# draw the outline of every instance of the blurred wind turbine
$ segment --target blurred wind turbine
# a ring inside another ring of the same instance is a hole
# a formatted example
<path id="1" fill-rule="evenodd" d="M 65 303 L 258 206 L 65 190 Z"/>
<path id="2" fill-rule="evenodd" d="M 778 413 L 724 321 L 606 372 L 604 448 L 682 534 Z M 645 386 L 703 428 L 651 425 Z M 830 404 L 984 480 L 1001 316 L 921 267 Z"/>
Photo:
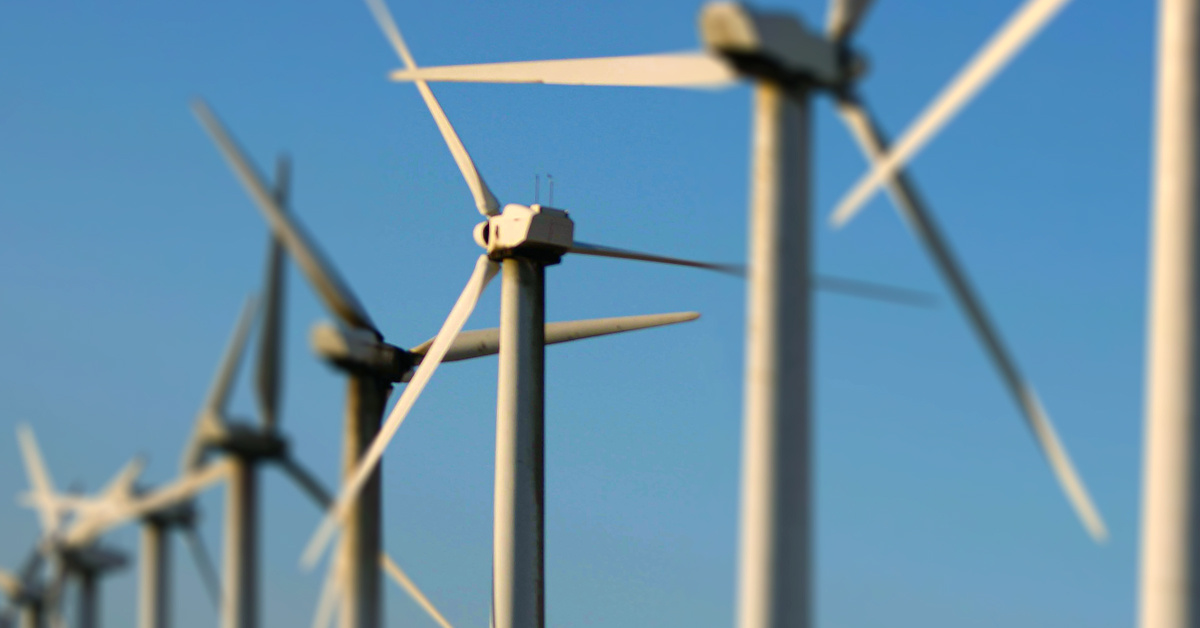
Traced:
<path id="1" fill-rule="evenodd" d="M 383 622 L 378 571 L 382 545 L 381 490 L 378 468 L 356 477 L 364 453 L 378 432 L 392 383 L 410 381 L 434 352 L 432 340 L 407 351 L 383 341 L 383 336 L 353 292 L 297 220 L 269 190 L 261 176 L 211 110 L 198 100 L 193 109 L 261 210 L 272 231 L 311 284 L 318 297 L 339 320 L 339 324 L 321 323 L 314 328 L 311 341 L 317 353 L 349 377 L 346 406 L 344 448 L 346 453 L 344 476 L 346 483 L 359 476 L 362 498 L 351 503 L 341 517 L 345 531 L 340 544 L 341 562 L 331 561 L 331 572 L 343 581 L 337 586 L 343 627 L 372 626 Z M 546 343 L 556 343 L 695 320 L 697 313 L 678 313 L 546 324 Z M 500 330 L 468 331 L 441 349 L 434 364 L 495 354 L 500 351 Z M 394 563 L 385 562 L 384 567 L 418 603 L 439 622 L 445 620 Z M 301 483 L 320 504 L 318 483 L 310 477 Z"/>
<path id="2" fill-rule="evenodd" d="M 79 585 L 76 622 L 80 628 L 95 628 L 100 625 L 100 579 L 108 573 L 124 567 L 127 561 L 123 553 L 102 546 L 98 541 L 98 532 L 92 531 L 72 536 L 62 536 L 64 512 L 74 511 L 79 516 L 98 516 L 106 511 L 111 503 L 125 503 L 131 498 L 134 484 L 143 467 L 142 460 L 136 458 L 125 465 L 101 492 L 99 497 L 83 497 L 57 494 L 32 430 L 28 425 L 18 425 L 17 435 L 21 453 L 32 488 L 27 504 L 35 509 L 44 531 L 39 553 L 52 557 L 54 572 L 51 584 L 40 597 L 41 609 L 53 625 L 61 623 L 61 606 L 63 589 L 69 579 L 75 579 Z"/>
<path id="3" fill-rule="evenodd" d="M 886 184 L 900 212 L 928 251 L 1022 412 L 1072 507 L 1093 539 L 1104 540 L 1107 530 L 1031 386 L 1024 380 L 939 230 L 902 169 L 905 163 L 961 110 L 1069 0 L 1028 0 L 960 72 L 891 149 L 854 89 L 866 65 L 848 43 L 872 0 L 831 0 L 826 35 L 821 36 L 790 15 L 755 12 L 740 4 L 720 2 L 707 5 L 700 14 L 700 32 L 708 50 L 694 53 L 473 65 L 418 69 L 411 63 L 392 74 L 392 79 L 417 82 L 444 81 L 719 88 L 743 79 L 751 82 L 755 89 L 750 244 L 739 589 L 739 626 L 807 626 L 810 621 L 810 492 L 809 307 L 805 281 L 809 264 L 809 105 L 812 95 L 823 90 L 837 99 L 838 110 L 874 165 L 834 211 L 834 224 L 844 224 L 878 186 Z"/>

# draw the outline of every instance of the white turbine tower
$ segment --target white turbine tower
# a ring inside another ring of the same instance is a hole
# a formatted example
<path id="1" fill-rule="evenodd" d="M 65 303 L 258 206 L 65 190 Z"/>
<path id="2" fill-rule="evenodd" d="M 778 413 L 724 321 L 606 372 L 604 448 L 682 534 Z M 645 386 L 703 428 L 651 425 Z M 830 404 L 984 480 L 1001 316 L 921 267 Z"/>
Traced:
<path id="1" fill-rule="evenodd" d="M 757 12 L 737 3 L 717 3 L 706 6 L 700 16 L 700 31 L 707 50 L 695 53 L 491 64 L 417 69 L 410 63 L 392 75 L 395 80 L 488 82 L 679 87 L 721 87 L 742 79 L 752 82 L 755 91 L 750 214 L 750 280 L 748 301 L 738 617 L 741 628 L 807 626 L 810 621 L 810 476 L 809 307 L 805 284 L 809 263 L 810 101 L 821 91 L 835 97 L 841 114 L 874 166 L 836 208 L 834 224 L 844 224 L 879 185 L 886 185 L 903 217 L 926 248 L 1024 416 L 1071 505 L 1090 534 L 1098 541 L 1106 537 L 1105 527 L 1033 389 L 1021 375 L 949 247 L 902 168 L 1065 4 L 1068 0 L 1028 0 L 959 73 L 892 148 L 872 120 L 855 88 L 865 66 L 848 42 L 872 1 L 868 0 L 831 0 L 826 35 L 813 31 L 792 16 Z"/>
<path id="2" fill-rule="evenodd" d="M 1151 260 L 1147 340 L 1146 411 L 1138 623 L 1141 628 L 1200 628 L 1200 398 L 1200 384 L 1196 345 L 1200 324 L 1200 142 L 1196 136 L 1200 120 L 1200 4 L 1196 0 L 1163 0 L 1159 1 Z"/>

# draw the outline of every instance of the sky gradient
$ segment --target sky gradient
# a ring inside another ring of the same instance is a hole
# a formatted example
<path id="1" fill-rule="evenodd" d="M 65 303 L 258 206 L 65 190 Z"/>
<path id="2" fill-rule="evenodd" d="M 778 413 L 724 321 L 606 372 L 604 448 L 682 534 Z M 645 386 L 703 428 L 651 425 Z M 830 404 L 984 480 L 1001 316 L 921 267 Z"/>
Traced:
<path id="1" fill-rule="evenodd" d="M 934 292 L 937 308 L 905 308 L 822 294 L 815 298 L 816 625 L 825 628 L 880 626 L 1129 626 L 1133 621 L 1139 500 L 1154 8 L 1152 3 L 1077 0 L 914 162 L 911 170 L 1027 376 L 1033 381 L 1107 522 L 1112 538 L 1097 548 L 1074 518 L 1018 413 L 922 250 L 882 196 L 842 231 L 830 231 L 824 217 L 866 165 L 823 97 L 814 106 L 814 258 L 820 271 Z M 479 220 L 468 191 L 414 87 L 384 80 L 397 62 L 363 5 L 352 2 L 172 4 L 0 3 L 0 496 L 26 490 L 12 427 L 31 423 L 60 489 L 77 480 L 94 490 L 136 452 L 150 455 L 149 482 L 169 480 L 241 302 L 262 282 L 266 224 L 188 110 L 191 97 L 205 97 L 264 169 L 285 149 L 294 159 L 292 205 L 393 344 L 411 348 L 435 334 L 479 255 L 470 230 Z M 697 309 L 704 317 L 686 325 L 547 349 L 547 619 L 550 626 L 729 626 L 734 613 L 744 288 L 730 277 L 624 261 L 570 257 L 546 273 L 549 321 Z M 555 205 L 570 210 L 581 241 L 733 263 L 745 259 L 749 92 L 442 84 L 435 92 L 500 202 L 533 202 L 535 174 L 554 175 Z M 455 626 L 486 626 L 490 591 L 495 359 L 440 368 L 385 457 L 385 544 Z M 423 65 L 645 53 L 695 49 L 697 2 L 447 2 L 390 4 L 416 58 Z M 879 0 L 856 40 L 871 62 L 861 88 L 887 132 L 896 136 L 1019 3 L 1008 0 L 899 2 Z M 332 484 L 338 467 L 343 379 L 310 353 L 307 330 L 326 315 L 298 272 L 289 273 L 283 426 L 299 456 Z M 263 561 L 264 625 L 308 625 L 322 573 L 299 570 L 299 552 L 319 520 L 308 502 L 278 471 L 266 470 Z M 11 501 L 0 507 L 0 567 L 15 568 L 39 533 L 34 514 Z M 216 618 L 180 545 L 176 562 L 179 626 L 211 626 Z M 133 625 L 135 569 L 105 583 L 105 624 Z M 388 625 L 433 625 L 398 589 L 388 585 Z M 220 489 L 203 498 L 205 538 L 220 552 Z M 496 325 L 500 291 L 486 293 L 467 328 Z M 823 23 L 824 4 L 807 0 L 773 6 Z M 242 417 L 255 412 L 244 371 L 233 406 Z M 123 528 L 110 542 L 134 551 L 136 532 Z"/>

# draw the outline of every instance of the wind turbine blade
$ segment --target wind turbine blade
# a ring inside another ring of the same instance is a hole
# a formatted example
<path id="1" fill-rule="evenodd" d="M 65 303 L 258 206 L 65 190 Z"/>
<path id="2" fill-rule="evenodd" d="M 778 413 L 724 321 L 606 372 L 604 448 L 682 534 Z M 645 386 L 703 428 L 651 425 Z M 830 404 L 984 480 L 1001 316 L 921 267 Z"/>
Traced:
<path id="1" fill-rule="evenodd" d="M 391 80 L 398 81 L 471 82 L 492 83 L 533 83 L 563 85 L 622 86 L 690 88 L 720 88 L 732 86 L 740 80 L 737 72 L 725 59 L 700 51 L 647 55 L 463 65 L 397 70 L 391 74 Z"/>
<path id="2" fill-rule="evenodd" d="M 43 532 L 48 535 L 56 531 L 60 522 L 60 514 L 53 504 L 53 483 L 40 452 L 32 428 L 26 424 L 19 424 L 17 428 L 17 436 L 20 450 L 33 493 L 33 497 Z"/>
<path id="3" fill-rule="evenodd" d="M 114 511 L 105 514 L 102 523 L 98 525 L 102 531 L 116 527 L 130 520 L 141 517 L 190 499 L 213 483 L 224 478 L 228 471 L 229 465 L 224 459 L 208 463 L 205 467 L 187 474 L 172 484 L 156 490 L 133 501 Z M 74 526 L 65 537 L 67 544 L 77 543 L 84 536 L 83 527 L 78 530 Z M 94 530 L 97 523 L 92 520 L 86 527 L 88 531 Z"/>
<path id="4" fill-rule="evenodd" d="M 314 475 L 291 456 L 286 456 L 278 460 L 283 470 L 304 490 L 323 511 L 328 510 L 333 501 L 333 497 Z"/>
<path id="5" fill-rule="evenodd" d="M 135 484 L 145 467 L 145 458 L 141 456 L 136 456 L 124 465 L 102 491 L 103 499 L 109 501 L 125 499 L 132 495 Z"/>
<path id="6" fill-rule="evenodd" d="M 185 541 L 189 548 L 192 558 L 214 608 L 219 611 L 221 604 L 221 582 L 214 563 L 205 545 L 202 537 L 193 525 L 186 525 L 183 530 Z"/>
<path id="7" fill-rule="evenodd" d="M 328 628 L 333 625 L 334 615 L 341 601 L 342 594 L 341 585 L 343 581 L 341 565 L 342 561 L 342 552 L 337 552 L 331 558 L 320 592 L 316 609 L 313 616 L 312 628 Z"/>
<path id="8" fill-rule="evenodd" d="M 874 0 L 830 0 L 827 22 L 827 35 L 836 42 L 841 42 L 851 37 L 859 26 L 863 18 Z"/>
<path id="9" fill-rule="evenodd" d="M 188 473 L 199 466 L 209 438 L 213 436 L 214 431 L 225 430 L 225 414 L 231 389 L 240 364 L 248 334 L 253 321 L 256 308 L 256 300 L 250 296 L 244 304 L 220 362 L 209 391 L 196 419 L 192 433 L 185 448 L 181 463 L 183 473 Z"/>
<path id="10" fill-rule="evenodd" d="M 281 208 L 255 168 L 221 122 L 203 101 L 197 100 L 193 102 L 193 110 L 199 120 L 221 151 L 262 212 L 275 236 L 279 238 L 327 307 L 350 327 L 367 329 L 381 336 L 366 311 L 335 270 L 295 219 Z"/>
<path id="11" fill-rule="evenodd" d="M 266 274 L 265 298 L 256 372 L 256 391 L 259 408 L 260 421 L 263 429 L 269 432 L 275 429 L 278 417 L 280 371 L 282 367 L 282 353 L 281 335 L 283 331 L 284 271 L 283 246 L 273 233 L 270 238 Z M 274 196 L 278 208 L 286 210 L 290 183 L 290 160 L 282 155 L 277 162 Z"/>
<path id="12" fill-rule="evenodd" d="M 241 360 L 257 306 L 255 298 L 250 296 L 244 304 L 231 337 L 223 354 L 213 381 L 203 406 L 202 412 L 224 421 L 230 394 Z"/>
<path id="13" fill-rule="evenodd" d="M 82 503 L 83 508 L 75 507 L 76 513 L 69 535 L 76 546 L 90 545 L 106 530 L 109 517 L 134 499 L 134 485 L 144 467 L 144 460 L 139 456 L 127 463 L 109 483 L 102 492 L 100 499 L 89 499 Z"/>
<path id="14" fill-rule="evenodd" d="M 884 183 L 919 151 L 1033 38 L 1071 0 L 1028 0 L 976 54 L 926 108 L 882 158 L 875 161 L 874 166 L 862 176 L 837 205 L 831 217 L 833 225 L 840 227 L 850 220 L 872 195 L 878 187 Z"/>
<path id="15" fill-rule="evenodd" d="M 407 575 L 389 556 L 381 553 L 380 558 L 381 564 L 390 577 L 442 628 L 453 628 L 440 612 Z"/>
<path id="16" fill-rule="evenodd" d="M 966 275 L 915 188 L 903 171 L 896 171 L 889 179 L 888 186 L 892 199 L 910 227 L 929 253 L 987 353 L 1023 414 L 1051 468 L 1077 515 L 1093 539 L 1100 542 L 1107 538 L 1106 527 L 1084 484 L 1078 475 L 1035 391 L 1022 376 Z M 847 99 L 838 104 L 839 112 L 870 160 L 877 161 L 887 154 L 886 139 L 866 109 L 859 103 Z"/>
<path id="17" fill-rule="evenodd" d="M 709 263 L 645 253 L 576 241 L 568 251 L 572 253 L 595 256 L 644 261 L 705 269 L 741 277 L 745 277 L 745 269 L 742 265 Z"/>
<path id="18" fill-rule="evenodd" d="M 499 264 L 481 255 L 469 280 L 442 327 L 435 341 L 390 413 L 386 421 L 363 456 L 354 472 L 343 486 L 342 491 L 332 509 L 319 526 L 303 554 L 302 563 L 310 568 L 314 565 L 333 535 L 351 503 L 357 499 L 363 487 L 378 464 L 385 450 L 474 309 L 482 292 L 499 270 Z"/>
<path id="19" fill-rule="evenodd" d="M 435 121 L 444 139 L 471 192 L 478 210 L 485 216 L 492 216 L 500 213 L 500 204 L 479 172 L 464 145 L 428 85 L 423 81 L 415 81 L 416 86 Z M 367 4 L 379 26 L 406 67 L 410 69 L 417 69 L 415 61 L 403 39 L 395 22 L 384 0 L 367 0 Z"/>
<path id="20" fill-rule="evenodd" d="M 814 288 L 822 291 L 860 298 L 887 302 L 902 305 L 921 307 L 932 307 L 936 301 L 935 297 L 927 293 L 871 282 L 841 277 L 825 275 L 819 275 L 814 278 Z"/>
<path id="21" fill-rule="evenodd" d="M 286 457 L 279 460 L 281 465 L 297 484 L 301 486 L 305 491 L 323 511 L 329 510 L 333 503 L 333 498 L 316 477 L 292 457 Z M 380 552 L 380 564 L 395 581 L 436 621 L 443 626 L 449 626 L 445 619 L 420 590 L 385 552 Z M 327 626 L 329 622 L 324 613 L 332 613 L 331 608 L 340 595 L 332 589 L 337 586 L 332 582 L 331 574 L 327 573 L 315 616 L 314 626 Z M 330 560 L 340 561 L 340 553 Z"/>
<path id="22" fill-rule="evenodd" d="M 545 345 L 554 344 L 612 334 L 692 321 L 701 316 L 695 312 L 674 313 L 606 318 L 550 323 L 544 327 Z M 446 353 L 443 362 L 460 361 L 499 353 L 499 329 L 490 329 L 465 331 L 459 334 Z M 409 351 L 416 356 L 418 365 L 436 339 L 432 338 Z"/>

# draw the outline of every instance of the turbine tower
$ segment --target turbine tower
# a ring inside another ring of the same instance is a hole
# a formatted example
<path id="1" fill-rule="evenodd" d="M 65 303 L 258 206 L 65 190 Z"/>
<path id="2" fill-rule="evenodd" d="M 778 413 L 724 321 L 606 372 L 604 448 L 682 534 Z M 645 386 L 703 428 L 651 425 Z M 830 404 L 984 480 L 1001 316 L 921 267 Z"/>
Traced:
<path id="1" fill-rule="evenodd" d="M 1196 345 L 1200 324 L 1200 146 L 1196 136 L 1200 120 L 1200 4 L 1195 0 L 1161 0 L 1159 4 L 1157 98 L 1156 109 L 1147 361 L 1145 437 L 1138 622 L 1141 628 L 1195 628 L 1200 627 L 1200 484 L 1200 379 Z"/>

